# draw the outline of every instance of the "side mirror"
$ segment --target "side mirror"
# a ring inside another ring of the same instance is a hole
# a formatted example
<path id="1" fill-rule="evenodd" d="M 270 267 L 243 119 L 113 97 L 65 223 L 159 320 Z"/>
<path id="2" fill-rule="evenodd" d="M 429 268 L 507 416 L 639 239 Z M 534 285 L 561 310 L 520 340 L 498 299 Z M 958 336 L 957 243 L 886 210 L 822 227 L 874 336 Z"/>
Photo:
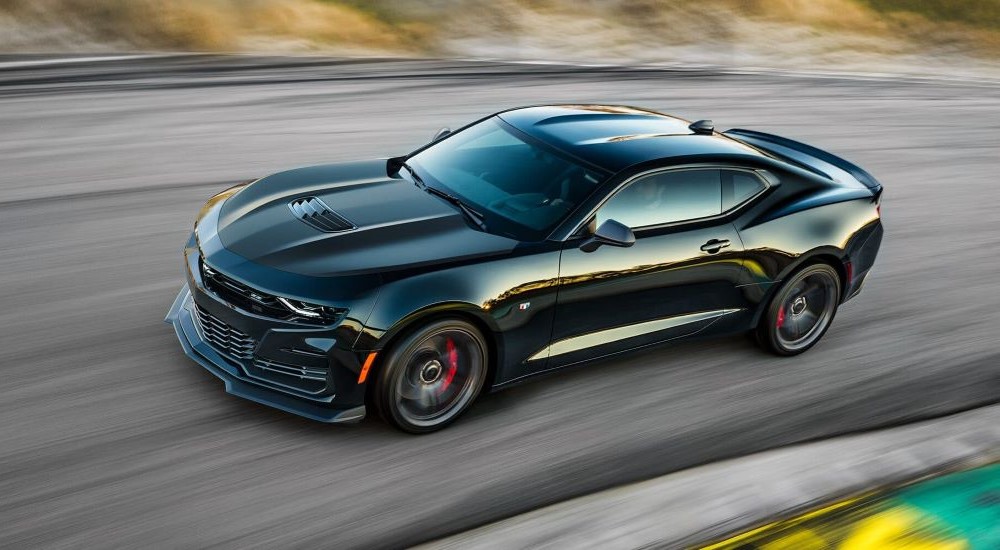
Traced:
<path id="1" fill-rule="evenodd" d="M 432 142 L 436 142 L 452 133 L 449 127 L 446 127 L 439 129 L 437 133 L 433 136 Z"/>
<path id="2" fill-rule="evenodd" d="M 579 246 L 580 250 L 587 253 L 595 251 L 602 245 L 607 245 L 621 247 L 631 247 L 635 242 L 635 237 L 633 231 L 627 226 L 613 219 L 609 219 L 600 225 L 591 237 L 586 240 Z"/>

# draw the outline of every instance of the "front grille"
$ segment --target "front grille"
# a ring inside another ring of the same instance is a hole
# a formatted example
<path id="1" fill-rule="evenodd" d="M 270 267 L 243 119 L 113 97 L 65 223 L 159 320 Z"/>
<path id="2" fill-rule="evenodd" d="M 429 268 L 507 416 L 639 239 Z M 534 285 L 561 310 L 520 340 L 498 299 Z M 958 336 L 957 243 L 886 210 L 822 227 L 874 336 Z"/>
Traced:
<path id="1" fill-rule="evenodd" d="M 279 302 L 276 296 L 255 289 L 217 271 L 202 261 L 201 266 L 202 276 L 205 287 L 214 292 L 226 301 L 246 311 L 280 319 L 290 318 L 293 314 Z"/>
<path id="2" fill-rule="evenodd" d="M 243 362 L 250 359 L 257 344 L 256 340 L 245 333 L 234 328 L 210 313 L 200 306 L 196 306 L 198 320 L 202 330 L 205 340 L 220 353 L 237 362 Z"/>
<path id="3" fill-rule="evenodd" d="M 354 229 L 355 225 L 335 212 L 321 200 L 315 197 L 303 197 L 289 202 L 289 207 L 295 217 L 323 232 L 339 232 Z"/>
<path id="4" fill-rule="evenodd" d="M 213 268 L 202 260 L 200 266 L 204 286 L 225 301 L 245 311 L 271 318 L 305 324 L 327 325 L 339 322 L 347 312 L 347 309 L 309 304 L 288 299 L 301 310 L 316 314 L 307 317 L 290 309 L 276 296 L 249 286 L 226 275 Z"/>
<path id="5" fill-rule="evenodd" d="M 328 369 L 287 364 L 259 357 L 254 357 L 253 362 L 246 367 L 247 373 L 254 377 L 292 388 L 316 394 L 326 388 L 327 384 Z"/>

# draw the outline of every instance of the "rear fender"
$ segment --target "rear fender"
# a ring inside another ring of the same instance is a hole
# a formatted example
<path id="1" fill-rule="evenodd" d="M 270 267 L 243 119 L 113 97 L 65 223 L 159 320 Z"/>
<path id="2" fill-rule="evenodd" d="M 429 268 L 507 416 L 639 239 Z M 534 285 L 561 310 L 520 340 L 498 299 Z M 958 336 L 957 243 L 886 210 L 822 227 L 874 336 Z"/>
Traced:
<path id="1" fill-rule="evenodd" d="M 745 247 L 744 265 L 748 279 L 744 286 L 747 300 L 758 305 L 753 319 L 755 324 L 777 287 L 793 273 L 809 262 L 822 260 L 834 266 L 841 275 L 845 296 L 849 296 L 852 290 L 850 275 L 858 276 L 857 259 L 852 257 L 852 251 L 867 250 L 863 245 L 871 235 L 872 227 L 880 226 L 878 214 L 868 198 L 815 206 L 755 225 L 737 228 Z M 846 262 L 852 262 L 852 267 L 848 268 Z M 874 258 L 873 252 L 867 263 Z"/>
<path id="2" fill-rule="evenodd" d="M 842 302 L 847 295 L 846 289 L 850 286 L 847 280 L 849 270 L 846 263 L 848 259 L 843 250 L 830 246 L 823 246 L 806 252 L 790 263 L 786 267 L 772 283 L 768 284 L 762 295 L 752 319 L 752 326 L 756 326 L 765 312 L 773 297 L 783 287 L 783 282 L 790 278 L 797 272 L 807 266 L 816 263 L 827 263 L 836 269 L 840 278 L 842 286 Z"/>

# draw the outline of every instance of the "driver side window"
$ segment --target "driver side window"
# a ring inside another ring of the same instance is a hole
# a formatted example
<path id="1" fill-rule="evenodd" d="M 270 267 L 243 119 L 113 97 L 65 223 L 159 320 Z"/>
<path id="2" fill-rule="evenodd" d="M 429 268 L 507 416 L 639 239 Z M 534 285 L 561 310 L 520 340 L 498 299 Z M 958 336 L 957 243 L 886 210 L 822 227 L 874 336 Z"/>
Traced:
<path id="1" fill-rule="evenodd" d="M 673 223 L 718 215 L 722 213 L 722 171 L 718 169 L 684 169 L 659 172 L 637 178 L 616 194 L 597 211 L 597 226 L 609 219 L 614 219 L 633 229 L 643 227 Z"/>

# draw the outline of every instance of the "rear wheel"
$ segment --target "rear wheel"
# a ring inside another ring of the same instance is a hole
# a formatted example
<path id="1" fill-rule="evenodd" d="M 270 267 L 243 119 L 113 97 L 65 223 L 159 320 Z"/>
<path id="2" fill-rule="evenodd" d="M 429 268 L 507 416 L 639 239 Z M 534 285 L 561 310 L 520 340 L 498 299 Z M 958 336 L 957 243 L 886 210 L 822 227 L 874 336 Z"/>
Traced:
<path id="1" fill-rule="evenodd" d="M 392 346 L 387 355 L 375 388 L 375 404 L 383 418 L 404 431 L 415 433 L 424 433 L 441 429 L 455 420 L 473 402 L 483 385 L 487 370 L 487 348 L 481 333 L 472 325 L 459 319 L 446 319 L 433 322 L 413 332 Z"/>
<path id="2" fill-rule="evenodd" d="M 840 300 L 841 288 L 839 276 L 832 266 L 820 263 L 807 266 L 793 275 L 779 290 L 772 299 L 765 314 L 756 330 L 756 339 L 763 348 L 776 354 L 786 356 L 796 355 L 809 349 L 819 341 L 832 323 Z"/>

